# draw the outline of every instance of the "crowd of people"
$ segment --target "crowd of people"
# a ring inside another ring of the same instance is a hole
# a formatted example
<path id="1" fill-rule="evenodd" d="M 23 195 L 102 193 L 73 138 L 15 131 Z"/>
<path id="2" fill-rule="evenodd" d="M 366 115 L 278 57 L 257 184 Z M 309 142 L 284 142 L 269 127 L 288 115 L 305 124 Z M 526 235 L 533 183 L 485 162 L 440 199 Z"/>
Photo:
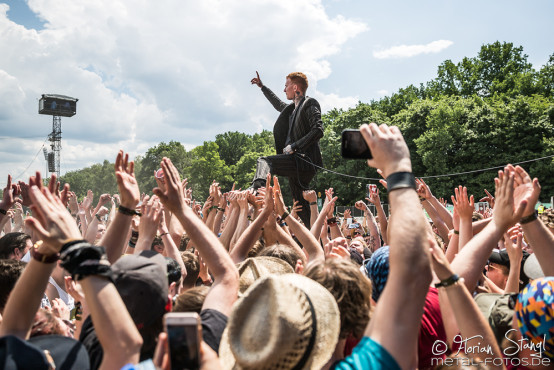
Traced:
<path id="1" fill-rule="evenodd" d="M 169 158 L 163 158 L 156 189 L 139 189 L 129 156 L 120 150 L 114 163 L 119 194 L 101 194 L 95 206 L 93 192 L 79 200 L 67 184 L 60 186 L 54 174 L 46 186 L 38 171 L 28 182 L 8 180 L 0 206 L 0 224 L 3 235 L 0 241 L 0 367 L 7 369 L 135 369 L 172 368 L 168 337 L 163 320 L 169 312 L 196 312 L 201 320 L 200 369 L 385 369 L 474 368 L 545 369 L 554 367 L 554 212 L 551 208 L 538 215 L 535 209 L 541 190 L 539 182 L 518 166 L 507 165 L 494 180 L 495 193 L 486 195 L 492 211 L 484 215 L 475 212 L 474 200 L 463 185 L 452 190 L 452 213 L 423 180 L 413 178 L 409 150 L 398 128 L 373 123 L 359 128 L 374 157 L 368 163 L 383 175 L 382 190 L 388 193 L 389 215 L 384 212 L 378 190 L 366 199 L 377 208 L 375 216 L 363 199 L 354 206 L 365 213 L 362 222 L 355 226 L 348 211 L 340 217 L 335 212 L 336 197 L 331 186 L 325 193 L 324 205 L 319 210 L 315 190 L 303 191 L 303 205 L 285 206 L 278 178 L 268 173 L 263 184 L 248 190 L 221 189 L 215 180 L 202 207 L 193 202 L 194 195 Z"/>

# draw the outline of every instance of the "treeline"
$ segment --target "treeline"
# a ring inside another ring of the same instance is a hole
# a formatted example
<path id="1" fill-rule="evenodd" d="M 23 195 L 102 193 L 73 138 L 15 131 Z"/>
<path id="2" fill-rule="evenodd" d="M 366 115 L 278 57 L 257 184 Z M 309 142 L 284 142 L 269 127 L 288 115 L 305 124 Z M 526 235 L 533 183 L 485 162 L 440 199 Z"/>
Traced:
<path id="1" fill-rule="evenodd" d="M 340 135 L 344 128 L 356 128 L 362 123 L 373 122 L 397 125 L 402 131 L 412 153 L 413 172 L 418 176 L 433 176 L 479 170 L 554 155 L 554 53 L 540 71 L 533 68 L 522 48 L 509 43 L 498 42 L 483 46 L 476 57 L 464 59 L 456 64 L 448 60 L 439 65 L 437 78 L 418 87 L 411 85 L 385 98 L 367 103 L 360 102 L 355 108 L 344 110 L 333 110 L 324 115 L 325 134 L 320 143 L 325 167 L 337 172 L 360 177 L 379 178 L 378 174 L 363 161 L 345 160 L 340 157 Z M 256 159 L 260 156 L 275 154 L 272 132 L 264 131 L 259 134 L 252 135 L 236 132 L 226 132 L 188 152 L 179 142 L 160 143 L 136 159 L 136 175 L 141 189 L 148 193 L 155 185 L 154 174 L 162 157 L 167 156 L 173 160 L 183 177 L 187 178 L 197 200 L 205 199 L 210 182 L 215 179 L 227 190 L 235 181 L 237 189 L 248 187 L 255 172 Z M 68 173 L 61 180 L 71 184 L 73 190 L 80 196 L 84 196 L 87 189 L 92 189 L 96 196 L 105 192 L 113 193 L 117 190 L 112 163 L 106 162 Z M 493 191 L 496 169 L 462 175 L 432 178 L 427 181 L 436 196 L 448 197 L 459 184 L 466 185 L 476 197 L 484 196 L 483 188 Z M 374 181 L 350 178 L 320 170 L 311 185 L 319 192 L 333 186 L 341 204 L 348 205 L 364 197 L 366 184 Z M 546 201 L 554 194 L 554 157 L 522 164 L 524 168 L 541 181 L 542 189 L 541 200 Z"/>

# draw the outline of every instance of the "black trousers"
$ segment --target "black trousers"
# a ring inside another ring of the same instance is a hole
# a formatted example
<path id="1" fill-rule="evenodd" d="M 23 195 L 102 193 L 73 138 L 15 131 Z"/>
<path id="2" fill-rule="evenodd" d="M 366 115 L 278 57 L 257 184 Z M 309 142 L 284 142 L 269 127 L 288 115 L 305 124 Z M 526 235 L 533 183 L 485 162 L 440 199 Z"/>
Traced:
<path id="1" fill-rule="evenodd" d="M 316 172 L 314 167 L 308 164 L 296 154 L 279 154 L 271 156 L 261 157 L 257 159 L 257 167 L 252 186 L 256 189 L 265 185 L 267 174 L 270 173 L 273 175 L 288 177 L 291 192 L 294 200 L 298 201 L 302 208 L 299 214 L 302 221 L 306 227 L 310 228 L 310 208 L 309 204 L 304 198 L 302 192 L 309 189 L 310 183 Z"/>

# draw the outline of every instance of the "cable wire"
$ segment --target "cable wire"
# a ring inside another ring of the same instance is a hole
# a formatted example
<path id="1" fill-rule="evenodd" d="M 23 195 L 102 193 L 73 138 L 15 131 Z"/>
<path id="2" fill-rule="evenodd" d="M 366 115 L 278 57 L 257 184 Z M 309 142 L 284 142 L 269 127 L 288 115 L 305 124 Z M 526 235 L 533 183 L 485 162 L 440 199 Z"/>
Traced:
<path id="1" fill-rule="evenodd" d="M 47 137 L 43 143 L 40 148 L 37 152 L 33 159 L 26 168 L 26 169 L 21 172 L 18 176 L 13 177 L 14 181 L 22 176 L 29 168 L 34 162 L 42 149 L 43 149 L 45 145 L 49 138 Z"/>
<path id="2" fill-rule="evenodd" d="M 491 170 L 505 168 L 505 164 L 501 166 L 498 166 L 475 170 L 455 173 L 440 175 L 418 176 L 414 177 L 425 179 L 430 178 L 436 178 L 456 176 L 473 173 L 489 171 Z M 301 159 L 315 167 L 320 169 L 324 171 L 339 175 L 345 177 L 367 180 L 378 181 L 382 178 L 374 178 L 355 176 L 341 173 L 331 170 L 325 168 L 317 165 L 310 161 L 306 160 L 304 155 L 298 155 L 297 157 Z M 511 164 L 516 165 L 537 161 L 550 158 L 554 158 L 554 154 L 549 156 L 547 156 L 524 161 L 517 162 Z"/>

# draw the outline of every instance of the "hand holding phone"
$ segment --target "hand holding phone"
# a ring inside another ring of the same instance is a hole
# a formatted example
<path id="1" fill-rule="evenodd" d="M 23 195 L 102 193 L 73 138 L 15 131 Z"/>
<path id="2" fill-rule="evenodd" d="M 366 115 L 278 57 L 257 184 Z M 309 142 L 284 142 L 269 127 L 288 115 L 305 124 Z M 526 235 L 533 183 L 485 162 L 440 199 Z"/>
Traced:
<path id="1" fill-rule="evenodd" d="M 342 131 L 341 144 L 341 153 L 342 157 L 350 159 L 372 159 L 372 154 L 360 131 L 355 129 L 346 129 Z"/>
<path id="2" fill-rule="evenodd" d="M 188 312 L 186 313 L 168 313 L 164 315 L 164 327 L 168 336 L 169 352 L 171 367 L 172 370 L 195 370 L 200 368 L 200 345 L 202 341 L 201 322 L 198 313 Z"/>

